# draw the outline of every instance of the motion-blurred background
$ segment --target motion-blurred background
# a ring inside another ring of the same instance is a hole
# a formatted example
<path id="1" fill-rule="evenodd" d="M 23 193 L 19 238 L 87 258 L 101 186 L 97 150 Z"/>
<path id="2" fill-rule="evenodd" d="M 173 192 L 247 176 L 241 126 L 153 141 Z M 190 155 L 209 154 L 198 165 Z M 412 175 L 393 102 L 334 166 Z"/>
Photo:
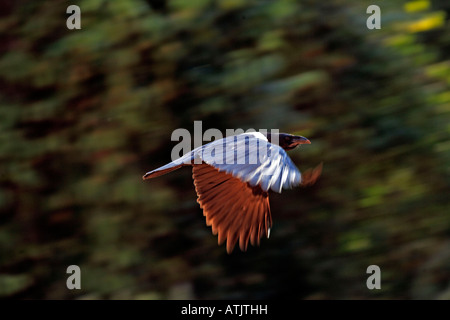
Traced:
<path id="1" fill-rule="evenodd" d="M 450 169 L 450 5 L 447 0 L 389 1 L 228 0 L 32 1 L 1 0 L 0 9 L 0 298 L 24 299 L 226 299 L 230 298 L 349 299 L 450 299 Z M 324 172 L 317 185 L 270 195 L 274 224 L 270 239 L 242 254 L 237 248 L 230 256 L 205 224 L 188 167 L 146 183 L 140 179 L 144 173 L 170 161 L 173 129 L 185 128 L 193 132 L 193 120 L 203 120 L 203 128 L 278 129 L 307 136 L 313 143 L 288 153 L 302 171 L 324 161 Z M 73 3 L 81 8 L 81 30 L 66 29 L 66 8 Z M 373 3 L 381 7 L 381 30 L 366 29 L 367 7 Z M 81 290 L 66 289 L 67 266 L 78 265 L 81 269 Z M 381 290 L 369 290 L 366 286 L 368 265 L 381 267 Z"/>

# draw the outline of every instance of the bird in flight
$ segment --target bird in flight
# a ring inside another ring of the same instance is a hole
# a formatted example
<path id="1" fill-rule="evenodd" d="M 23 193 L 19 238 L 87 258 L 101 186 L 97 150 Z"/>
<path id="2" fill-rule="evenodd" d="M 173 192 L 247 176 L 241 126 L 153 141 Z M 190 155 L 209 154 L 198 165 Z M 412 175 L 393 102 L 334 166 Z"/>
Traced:
<path id="1" fill-rule="evenodd" d="M 152 171 L 147 172 L 143 177 L 144 180 L 154 178 L 165 174 L 184 166 L 192 166 L 194 185 L 198 197 L 197 201 L 203 210 L 207 225 L 212 227 L 212 233 L 218 236 L 219 246 L 226 240 L 226 251 L 231 254 L 238 240 L 241 251 L 246 251 L 249 242 L 253 245 L 260 245 L 260 239 L 264 236 L 269 238 L 272 221 L 269 199 L 269 190 L 281 193 L 282 189 L 289 189 L 295 186 L 307 186 L 315 183 L 322 171 L 322 164 L 301 174 L 285 151 L 293 149 L 302 144 L 311 144 L 307 138 L 284 133 L 269 133 L 251 132 L 223 138 L 201 146 L 187 153 L 180 158 Z"/>

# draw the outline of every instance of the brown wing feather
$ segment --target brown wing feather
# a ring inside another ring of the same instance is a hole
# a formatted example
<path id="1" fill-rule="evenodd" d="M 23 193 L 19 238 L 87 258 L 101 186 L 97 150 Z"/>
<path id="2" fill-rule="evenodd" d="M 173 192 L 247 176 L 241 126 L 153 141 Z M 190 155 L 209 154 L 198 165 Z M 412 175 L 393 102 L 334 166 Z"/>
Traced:
<path id="1" fill-rule="evenodd" d="M 193 166 L 193 176 L 195 188 L 198 196 L 197 201 L 200 205 L 206 218 L 206 224 L 212 227 L 213 234 L 218 234 L 218 243 L 220 244 L 227 240 L 227 252 L 231 253 L 238 241 L 241 250 L 246 251 L 249 240 L 252 245 L 259 244 L 260 238 L 264 235 L 268 235 L 272 222 L 269 204 L 268 193 L 263 191 L 260 187 L 253 187 L 229 174 L 222 172 L 211 166 L 204 163 L 202 164 Z"/>

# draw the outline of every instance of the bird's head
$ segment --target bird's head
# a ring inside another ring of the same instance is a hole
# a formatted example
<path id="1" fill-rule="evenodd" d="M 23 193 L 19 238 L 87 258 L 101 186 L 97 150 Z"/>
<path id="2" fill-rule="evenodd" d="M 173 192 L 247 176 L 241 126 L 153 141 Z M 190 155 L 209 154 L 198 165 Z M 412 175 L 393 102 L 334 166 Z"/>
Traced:
<path id="1" fill-rule="evenodd" d="M 273 134 L 275 133 L 268 133 L 267 136 L 268 141 L 272 143 L 277 144 L 285 150 L 291 150 L 301 144 L 310 144 L 311 142 L 306 138 L 302 136 L 297 136 L 289 134 L 283 133 Z"/>

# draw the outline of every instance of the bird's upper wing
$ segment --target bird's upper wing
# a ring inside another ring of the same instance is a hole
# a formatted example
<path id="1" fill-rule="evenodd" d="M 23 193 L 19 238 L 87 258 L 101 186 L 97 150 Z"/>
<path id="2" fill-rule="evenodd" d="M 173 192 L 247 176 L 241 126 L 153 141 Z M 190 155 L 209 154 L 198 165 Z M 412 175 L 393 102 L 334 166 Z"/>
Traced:
<path id="1" fill-rule="evenodd" d="M 270 143 L 264 135 L 258 132 L 252 132 L 224 138 L 220 139 L 199 147 L 191 151 L 180 158 L 166 165 L 146 173 L 143 178 L 146 179 L 157 177 L 177 169 L 185 165 L 200 164 L 204 162 L 216 168 L 220 171 L 228 173 L 255 187 L 259 185 L 264 192 L 270 190 L 280 193 L 282 189 L 289 189 L 302 183 L 302 175 L 285 151 L 277 145 Z"/>
<path id="2" fill-rule="evenodd" d="M 242 251 L 246 251 L 249 240 L 252 245 L 259 244 L 261 237 L 265 235 L 268 237 L 272 223 L 268 195 L 268 193 L 263 191 L 260 187 L 253 187 L 230 174 L 221 171 L 204 163 L 202 164 L 193 166 L 193 176 L 195 188 L 198 196 L 197 201 L 203 210 L 207 225 L 212 227 L 213 234 L 218 234 L 218 243 L 221 244 L 227 239 L 227 252 L 230 254 L 239 238 L 239 245 Z"/>
<path id="3" fill-rule="evenodd" d="M 194 158 L 198 158 L 221 171 L 228 173 L 241 180 L 249 183 L 252 187 L 260 186 L 263 191 L 271 190 L 280 193 L 283 188 L 288 189 L 298 185 L 302 182 L 302 177 L 300 172 L 284 150 L 277 145 L 270 143 L 265 136 L 258 132 L 254 132 L 228 137 L 214 141 L 193 151 Z"/>

